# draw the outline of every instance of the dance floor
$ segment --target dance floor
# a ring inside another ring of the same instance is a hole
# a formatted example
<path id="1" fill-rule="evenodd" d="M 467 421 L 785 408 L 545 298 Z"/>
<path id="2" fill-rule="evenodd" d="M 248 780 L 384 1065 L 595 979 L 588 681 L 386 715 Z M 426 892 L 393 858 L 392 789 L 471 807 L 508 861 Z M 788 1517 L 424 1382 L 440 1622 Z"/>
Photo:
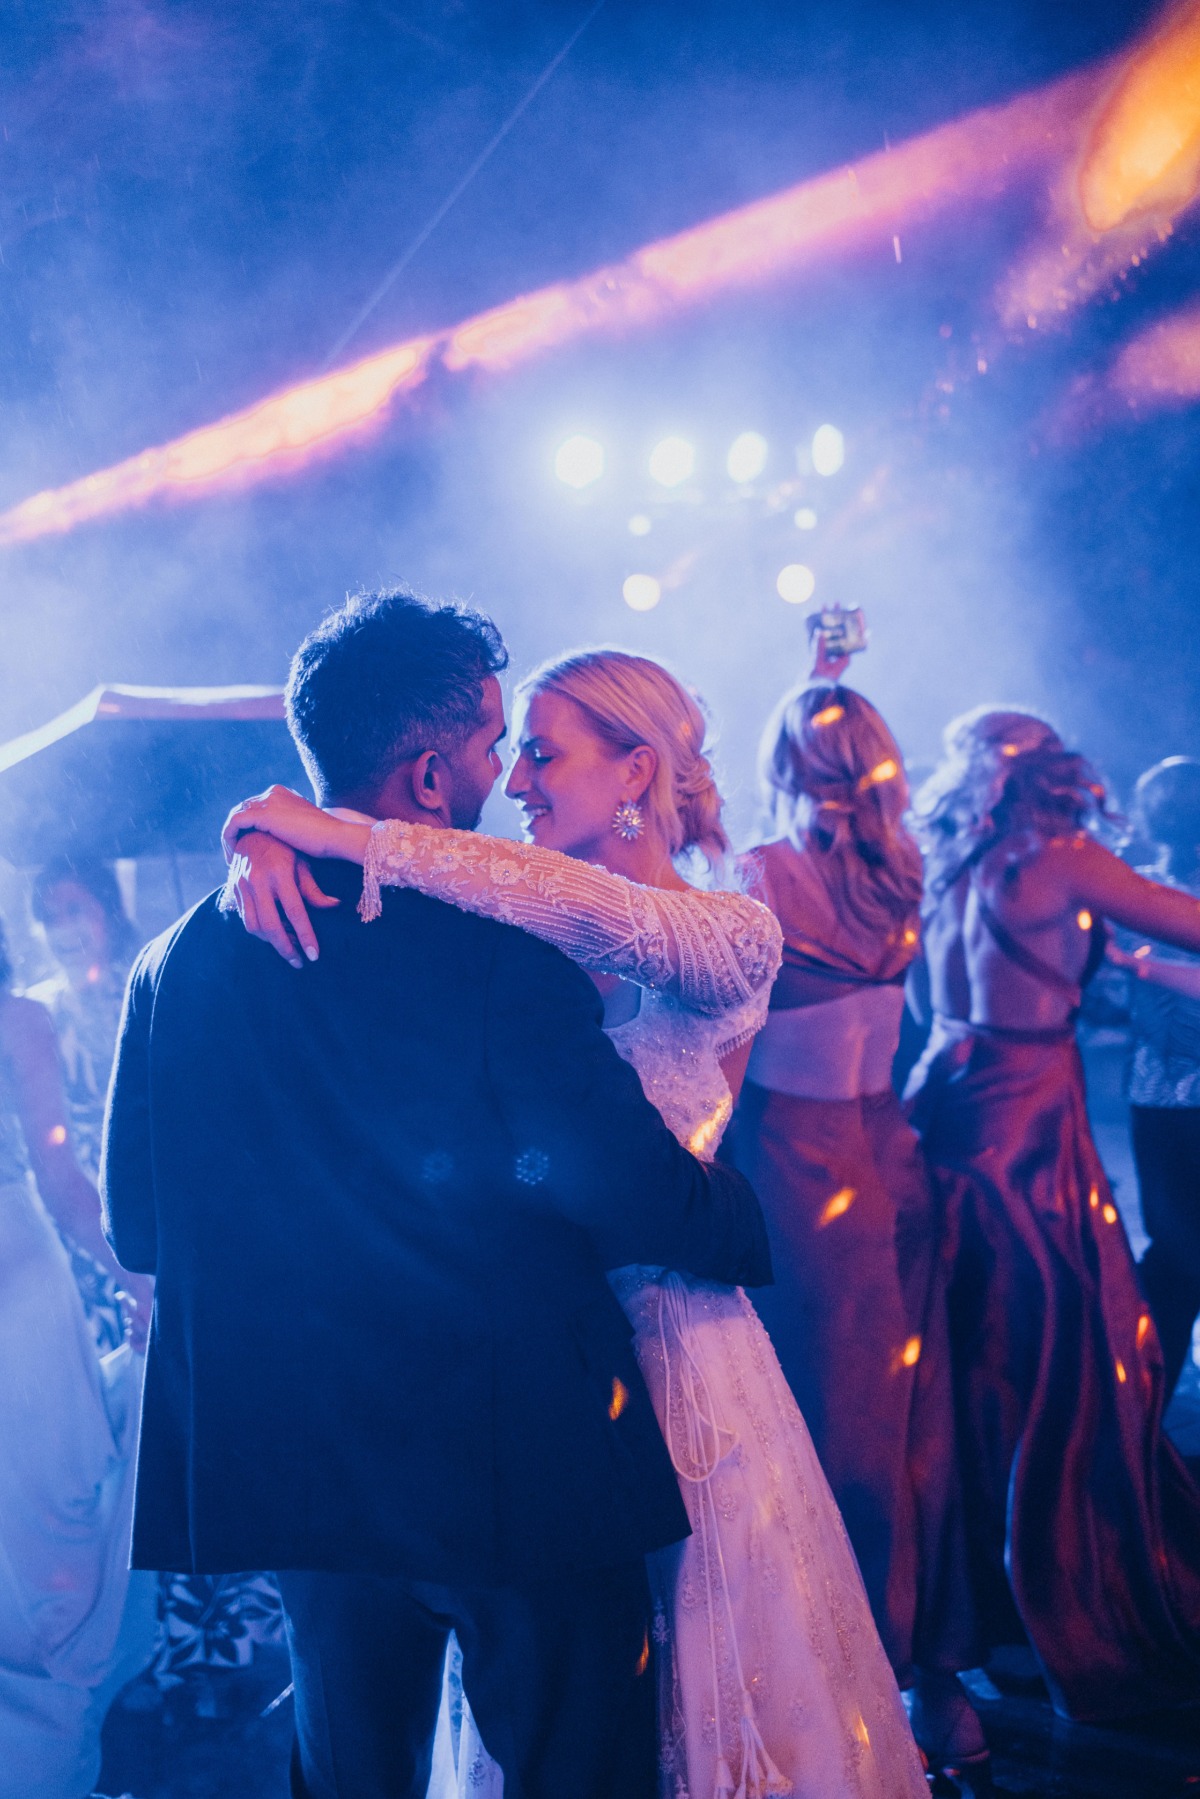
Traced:
<path id="1" fill-rule="evenodd" d="M 290 1702 L 262 1716 L 289 1679 L 286 1656 L 282 1650 L 260 1651 L 252 1667 L 204 1678 L 176 1689 L 157 1710 L 132 1709 L 147 1695 L 135 1685 L 109 1717 L 102 1791 L 141 1799 L 287 1799 L 286 1765 L 291 1725 Z M 1150 1731 L 1099 1729 L 1067 1725 L 1056 1719 L 1043 1695 L 999 1695 L 981 1675 L 969 1677 L 995 1750 L 993 1788 L 974 1790 L 977 1799 L 987 1791 L 1030 1799 L 1187 1799 L 1200 1793 L 1200 1716 L 1189 1723 L 1172 1722 Z M 973 1788 L 949 1783 L 934 1789 L 946 1797 L 972 1794 Z"/>
<path id="2" fill-rule="evenodd" d="M 287 1799 L 287 1760 L 291 1730 L 291 1701 L 276 1702 L 291 1678 L 283 1649 L 260 1649 L 248 1668 L 195 1674 L 162 1698 L 149 1683 L 137 1682 L 122 1695 L 107 1721 L 101 1793 L 138 1799 Z M 985 1793 L 1047 1799 L 1200 1799 L 1200 1713 L 1130 1729 L 1102 1729 L 1070 1725 L 1056 1718 L 1043 1691 L 1030 1681 L 1023 1690 L 1000 1692 L 981 1673 L 967 1676 L 994 1749 L 992 1786 L 983 1789 L 946 1784 L 934 1789 L 944 1799 L 982 1799 Z M 1143 1245 L 1120 1086 L 1121 1050 L 1100 1040 L 1086 1055 L 1093 1126 L 1129 1232 L 1138 1253 Z M 1193 1364 L 1181 1382 L 1167 1421 L 1172 1435 L 1184 1454 L 1200 1462 L 1200 1371 Z"/>

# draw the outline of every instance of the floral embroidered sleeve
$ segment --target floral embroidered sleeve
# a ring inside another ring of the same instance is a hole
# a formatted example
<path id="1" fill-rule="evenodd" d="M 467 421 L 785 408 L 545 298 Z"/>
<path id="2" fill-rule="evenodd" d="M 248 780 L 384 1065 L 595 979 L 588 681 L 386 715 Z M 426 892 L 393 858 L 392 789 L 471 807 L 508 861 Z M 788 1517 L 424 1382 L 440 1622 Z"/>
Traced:
<path id="1" fill-rule="evenodd" d="M 361 915 L 368 920 L 379 915 L 382 885 L 410 887 L 463 909 L 519 927 L 550 943 L 588 970 L 618 975 L 642 986 L 668 992 L 690 1008 L 707 1015 L 717 1015 L 757 998 L 764 1004 L 781 959 L 782 938 L 778 923 L 765 905 L 737 893 L 652 889 L 556 851 L 499 838 L 385 820 L 372 829 L 365 860 Z"/>

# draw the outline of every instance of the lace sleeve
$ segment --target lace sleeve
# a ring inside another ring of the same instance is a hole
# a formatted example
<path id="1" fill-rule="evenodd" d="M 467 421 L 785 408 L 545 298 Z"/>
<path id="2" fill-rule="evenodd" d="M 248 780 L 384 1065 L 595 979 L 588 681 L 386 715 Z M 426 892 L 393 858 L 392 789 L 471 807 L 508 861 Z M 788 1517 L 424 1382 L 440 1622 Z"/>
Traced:
<path id="1" fill-rule="evenodd" d="M 365 860 L 361 915 L 368 920 L 379 914 L 381 885 L 407 886 L 471 912 L 514 925 L 558 947 L 585 969 L 619 975 L 645 987 L 670 992 L 695 1011 L 716 1015 L 770 988 L 780 962 L 782 942 L 779 925 L 764 905 L 738 894 L 650 889 L 590 864 L 538 846 L 471 833 L 386 820 L 373 827 Z"/>

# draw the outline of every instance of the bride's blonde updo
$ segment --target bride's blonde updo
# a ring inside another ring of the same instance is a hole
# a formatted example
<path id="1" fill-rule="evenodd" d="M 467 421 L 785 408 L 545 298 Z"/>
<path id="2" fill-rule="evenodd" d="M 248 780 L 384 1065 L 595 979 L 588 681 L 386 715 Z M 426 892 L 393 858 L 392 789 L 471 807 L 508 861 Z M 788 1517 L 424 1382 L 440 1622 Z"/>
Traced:
<path id="1" fill-rule="evenodd" d="M 618 757 L 644 745 L 655 750 L 657 766 L 642 803 L 650 823 L 666 842 L 673 858 L 697 851 L 715 874 L 721 870 L 731 846 L 722 821 L 723 802 L 705 747 L 707 720 L 699 704 L 672 673 L 656 661 L 616 649 L 602 648 L 582 651 L 545 663 L 519 684 L 518 697 L 525 705 L 538 693 L 555 693 L 571 699 L 584 715 L 591 730 Z"/>

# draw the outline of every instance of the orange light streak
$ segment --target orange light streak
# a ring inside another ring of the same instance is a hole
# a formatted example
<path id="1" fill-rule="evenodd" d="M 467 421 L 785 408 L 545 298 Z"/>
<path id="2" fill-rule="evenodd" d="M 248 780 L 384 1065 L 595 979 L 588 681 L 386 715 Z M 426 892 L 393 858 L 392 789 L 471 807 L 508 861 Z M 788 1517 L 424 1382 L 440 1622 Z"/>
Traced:
<path id="1" fill-rule="evenodd" d="M 1046 327 L 1081 306 L 1144 261 L 1171 236 L 1177 216 L 1195 200 L 1200 182 L 1200 0 L 1187 0 L 1111 67 L 1075 157 L 1068 158 L 1052 188 L 1048 220 L 1028 253 L 1006 277 L 997 299 L 1000 318 L 1009 329 Z"/>
<path id="2" fill-rule="evenodd" d="M 506 371 L 531 357 L 594 332 L 641 328 L 729 290 L 781 277 L 824 258 L 869 244 L 887 247 L 896 230 L 966 199 L 976 206 L 1075 150 L 1101 77 L 1087 70 L 997 107 L 985 109 L 639 250 L 624 262 L 513 300 L 448 330 L 391 347 L 325 376 L 300 383 L 235 414 L 60 488 L 37 494 L 0 515 L 0 545 L 30 541 L 166 497 L 180 499 L 246 486 L 297 467 L 382 423 L 398 398 L 419 387 L 432 369 Z"/>
<path id="3" fill-rule="evenodd" d="M 1200 398 L 1200 306 L 1191 306 L 1159 321 L 1124 345 L 1109 375 L 1109 387 L 1115 399 L 1134 411 L 1187 402 Z"/>
<path id="4" fill-rule="evenodd" d="M 1200 177 L 1200 3 L 1195 0 L 1173 11 L 1166 24 L 1126 66 L 1093 131 L 1079 176 L 1079 192 L 1084 215 L 1091 230 L 1107 233 L 1147 209 L 1176 212 L 1194 197 Z"/>

